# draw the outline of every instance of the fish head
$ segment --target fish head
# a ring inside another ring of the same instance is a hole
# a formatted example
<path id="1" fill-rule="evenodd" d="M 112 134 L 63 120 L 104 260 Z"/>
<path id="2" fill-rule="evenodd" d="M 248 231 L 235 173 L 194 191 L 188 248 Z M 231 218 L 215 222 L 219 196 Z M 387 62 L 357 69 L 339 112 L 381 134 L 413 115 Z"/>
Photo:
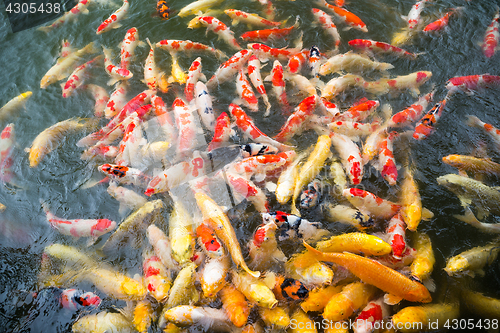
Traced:
<path id="1" fill-rule="evenodd" d="M 40 162 L 43 156 L 41 153 L 41 149 L 37 148 L 31 148 L 29 152 L 29 157 L 30 167 L 36 167 Z"/>
<path id="2" fill-rule="evenodd" d="M 464 271 L 468 269 L 470 265 L 467 259 L 461 256 L 456 256 L 458 257 L 451 258 L 444 269 L 450 276 L 454 275 L 455 273 L 459 273 Z"/>
<path id="3" fill-rule="evenodd" d="M 148 280 L 147 288 L 149 292 L 158 302 L 163 303 L 168 298 L 171 282 L 159 275 L 153 275 L 155 276 L 151 276 Z"/>
<path id="4" fill-rule="evenodd" d="M 446 174 L 448 175 L 441 176 L 436 179 L 437 183 L 442 186 L 443 186 L 452 192 L 458 195 L 463 194 L 466 192 L 463 185 L 464 185 L 463 178 L 465 178 L 461 176 L 456 174 Z"/>
<path id="5" fill-rule="evenodd" d="M 100 306 L 101 301 L 100 297 L 95 294 L 91 292 L 87 292 L 74 299 L 76 300 L 75 301 L 81 305 L 83 307 L 91 306 L 96 307 Z"/>

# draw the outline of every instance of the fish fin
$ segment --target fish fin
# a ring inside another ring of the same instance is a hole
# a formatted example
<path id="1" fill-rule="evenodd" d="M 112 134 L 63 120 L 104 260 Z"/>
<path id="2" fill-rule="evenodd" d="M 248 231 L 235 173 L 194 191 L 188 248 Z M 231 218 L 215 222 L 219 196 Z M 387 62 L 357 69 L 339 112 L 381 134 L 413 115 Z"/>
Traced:
<path id="1" fill-rule="evenodd" d="M 114 78 L 110 78 L 107 83 L 107 85 L 111 86 L 115 84 L 115 83 L 119 81 L 118 79 Z"/>
<path id="2" fill-rule="evenodd" d="M 89 14 L 89 10 L 87 8 L 83 8 L 81 11 L 82 14 L 88 15 Z"/>
<path id="3" fill-rule="evenodd" d="M 478 219 L 481 220 L 482 220 L 488 216 L 489 216 L 489 210 L 481 206 L 477 206 L 476 208 L 477 208 Z"/>
<path id="4" fill-rule="evenodd" d="M 234 26 L 236 26 L 240 21 L 237 19 L 232 19 L 231 25 Z"/>
<path id="5" fill-rule="evenodd" d="M 453 215 L 453 217 L 464 222 L 474 226 L 474 225 L 478 225 L 482 223 L 476 218 L 476 217 L 472 211 L 468 206 L 465 210 L 465 214 L 463 215 Z"/>
<path id="6" fill-rule="evenodd" d="M 207 80 L 206 76 L 202 73 L 200 73 L 199 80 L 204 81 L 202 82 L 206 82 Z"/>
<path id="7" fill-rule="evenodd" d="M 272 182 L 266 182 L 265 187 L 267 190 L 273 193 L 276 191 L 277 185 L 276 183 Z"/>
<path id="8" fill-rule="evenodd" d="M 267 76 L 262 80 L 264 81 L 268 82 L 266 81 L 272 81 L 272 74 L 271 74 Z"/>
<path id="9" fill-rule="evenodd" d="M 403 298 L 402 297 L 391 294 L 385 294 L 384 297 L 384 303 L 385 303 L 389 305 L 395 305 L 399 303 L 400 303 Z"/>
<path id="10" fill-rule="evenodd" d="M 423 280 L 422 282 L 425 287 L 431 292 L 435 292 L 436 290 L 436 285 L 434 280 L 433 279 L 429 277 L 429 278 Z"/>
<path id="11" fill-rule="evenodd" d="M 345 27 L 341 30 L 344 31 L 348 31 L 352 29 L 352 27 L 350 26 L 346 26 L 348 27 Z"/>
<path id="12" fill-rule="evenodd" d="M 31 148 L 28 147 L 23 150 L 27 153 L 30 153 Z"/>
<path id="13" fill-rule="evenodd" d="M 120 203 L 118 212 L 120 216 L 124 217 L 127 213 L 129 210 L 129 206 L 128 208 L 125 204 L 121 203 Z"/>
<path id="14" fill-rule="evenodd" d="M 464 169 L 460 168 L 458 170 L 458 174 L 463 177 L 469 178 L 468 174 L 467 173 Z"/>
<path id="15" fill-rule="evenodd" d="M 462 196 L 458 196 L 459 200 L 460 200 L 461 204 L 464 208 L 468 207 L 470 204 L 471 206 L 472 200 L 470 199 Z"/>
<path id="16" fill-rule="evenodd" d="M 261 182 L 265 180 L 266 178 L 266 174 L 264 173 L 256 173 L 255 175 L 254 173 L 254 178 L 256 182 Z"/>
<path id="17" fill-rule="evenodd" d="M 433 218 L 434 217 L 434 213 L 426 208 L 422 207 L 422 211 L 421 215 L 423 220 L 429 220 Z"/>
<path id="18" fill-rule="evenodd" d="M 420 94 L 420 90 L 417 88 L 410 88 L 409 90 L 413 97 L 415 97 L 415 98 L 419 96 Z"/>
<path id="19" fill-rule="evenodd" d="M 91 236 L 93 237 L 88 237 L 86 242 L 86 246 L 89 247 L 93 245 L 94 245 L 98 238 L 99 237 Z"/>
<path id="20" fill-rule="evenodd" d="M 120 23 L 116 23 L 113 27 L 113 29 L 117 29 L 122 27 L 122 24 Z"/>

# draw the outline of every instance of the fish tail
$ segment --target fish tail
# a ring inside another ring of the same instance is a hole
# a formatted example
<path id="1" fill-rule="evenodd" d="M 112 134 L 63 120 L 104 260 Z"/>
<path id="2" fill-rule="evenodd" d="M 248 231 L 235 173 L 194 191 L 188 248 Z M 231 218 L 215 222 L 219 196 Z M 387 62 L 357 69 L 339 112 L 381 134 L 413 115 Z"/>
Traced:
<path id="1" fill-rule="evenodd" d="M 477 126 L 479 121 L 480 121 L 479 118 L 473 115 L 466 115 L 466 119 L 465 124 L 472 127 L 476 127 Z"/>
<path id="2" fill-rule="evenodd" d="M 245 271 L 252 276 L 256 278 L 259 278 L 261 274 L 260 273 L 259 271 L 254 271 L 250 270 L 244 262 L 241 264 L 241 268 Z"/>

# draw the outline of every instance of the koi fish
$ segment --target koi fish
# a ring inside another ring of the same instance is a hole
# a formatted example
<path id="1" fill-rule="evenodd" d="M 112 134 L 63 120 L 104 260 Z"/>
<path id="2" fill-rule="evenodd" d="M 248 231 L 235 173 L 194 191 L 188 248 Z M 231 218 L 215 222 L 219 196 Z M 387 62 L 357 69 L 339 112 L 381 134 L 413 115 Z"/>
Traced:
<path id="1" fill-rule="evenodd" d="M 255 302 L 261 307 L 267 308 L 271 309 L 275 307 L 278 303 L 272 290 L 261 280 L 256 277 L 245 271 L 234 271 L 232 274 L 232 282 L 237 289 L 244 294 L 247 299 L 251 302 Z"/>
<path id="2" fill-rule="evenodd" d="M 4 121 L 8 118 L 12 118 L 14 113 L 23 108 L 28 100 L 32 95 L 32 91 L 28 91 L 21 94 L 10 100 L 4 105 L 0 109 L 0 121 Z"/>
<path id="3" fill-rule="evenodd" d="M 379 106 L 380 102 L 376 100 L 368 100 L 365 98 L 362 99 L 340 115 L 339 115 L 334 119 L 339 120 L 350 121 L 356 121 L 360 122 L 363 121 L 371 115 Z"/>
<path id="4" fill-rule="evenodd" d="M 308 312 L 323 312 L 324 308 L 328 302 L 334 295 L 339 293 L 342 289 L 342 286 L 338 286 L 328 285 L 330 286 L 321 287 L 310 290 L 307 297 L 300 305 L 303 311 Z"/>
<path id="5" fill-rule="evenodd" d="M 147 255 L 144 260 L 143 264 L 143 268 L 144 282 L 146 287 L 148 291 L 158 302 L 162 303 L 166 301 L 170 287 L 172 282 L 166 267 L 157 256 L 153 255 Z"/>
<path id="6" fill-rule="evenodd" d="M 393 145 L 395 138 L 397 138 L 399 134 L 396 132 L 390 132 L 387 137 L 383 139 L 380 143 L 379 150 L 379 164 L 378 168 L 381 169 L 380 171 L 383 178 L 392 186 L 396 185 L 397 180 L 398 176 L 398 172 L 394 156 L 393 149 Z"/>
<path id="7" fill-rule="evenodd" d="M 482 47 L 483 54 L 488 58 L 492 57 L 495 53 L 498 47 L 500 36 L 499 29 L 500 13 L 497 7 L 497 10 L 492 21 L 488 27 L 485 33 L 484 39 L 481 49 Z"/>
<path id="8" fill-rule="evenodd" d="M 190 305 L 180 305 L 169 309 L 162 314 L 162 316 L 166 321 L 171 322 L 178 326 L 186 326 L 201 325 L 211 331 L 227 331 L 231 329 L 232 325 L 224 310 L 208 307 L 201 307 Z"/>
<path id="9" fill-rule="evenodd" d="M 101 298 L 95 294 L 91 292 L 84 292 L 80 290 L 76 289 L 62 289 L 59 297 L 58 297 L 63 308 L 74 311 L 84 308 L 98 308 L 101 302 Z M 39 292 L 37 296 L 41 293 Z"/>
<path id="10" fill-rule="evenodd" d="M 354 333 L 368 333 L 372 332 L 374 327 L 380 324 L 383 319 L 389 316 L 389 306 L 384 303 L 383 297 L 381 297 L 376 300 L 371 301 L 364 307 L 355 319 L 355 323 L 353 329 Z"/>
<path id="11" fill-rule="evenodd" d="M 420 94 L 419 87 L 429 80 L 432 76 L 432 72 L 428 71 L 420 71 L 405 75 L 396 77 L 392 79 L 381 79 L 377 81 L 364 81 L 363 86 L 367 92 L 379 95 L 389 93 L 396 93 L 402 91 L 400 90 L 409 89 L 414 96 L 418 96 Z"/>
<path id="12" fill-rule="evenodd" d="M 339 94 L 344 91 L 349 87 L 364 86 L 365 82 L 366 82 L 361 76 L 353 74 L 345 74 L 345 75 L 338 77 L 333 78 L 327 82 L 321 91 L 321 96 L 322 100 L 330 99 L 335 97 Z M 322 67 L 319 67 L 317 73 L 319 76 L 319 71 Z"/>
<path id="13" fill-rule="evenodd" d="M 500 147 L 500 132 L 497 128 L 490 124 L 481 121 L 478 117 L 469 115 L 468 114 L 466 124 L 472 127 L 474 127 L 482 129 L 493 141 L 497 147 Z"/>
<path id="14" fill-rule="evenodd" d="M 237 41 L 234 36 L 234 32 L 233 32 L 222 22 L 216 18 L 211 16 L 202 16 L 198 17 L 198 21 L 207 28 L 206 32 L 212 31 L 218 35 L 220 39 L 224 40 L 228 45 L 237 50 L 241 50 L 241 47 Z"/>
<path id="15" fill-rule="evenodd" d="M 422 21 L 420 15 L 421 11 L 424 9 L 425 3 L 429 0 L 422 0 L 417 2 L 412 6 L 412 7 L 408 15 L 409 16 L 403 16 L 402 18 L 406 20 L 407 20 L 409 29 L 415 29 Z"/>
<path id="16" fill-rule="evenodd" d="M 411 231 L 416 231 L 419 224 L 422 219 L 427 219 L 432 217 L 432 213 L 422 208 L 422 204 L 418 186 L 413 177 L 413 170 L 407 167 L 405 171 L 405 176 L 401 185 L 401 196 L 400 200 L 401 204 L 401 215 L 407 227 Z"/>
<path id="17" fill-rule="evenodd" d="M 223 11 L 227 15 L 232 19 L 232 26 L 236 25 L 240 22 L 245 23 L 249 25 L 260 27 L 276 27 L 282 24 L 279 22 L 274 22 L 266 19 L 256 14 L 244 12 L 244 11 L 233 9 L 227 9 Z"/>
<path id="18" fill-rule="evenodd" d="M 135 328 L 131 322 L 123 315 L 121 313 L 111 312 L 107 312 L 103 311 L 96 314 L 91 314 L 83 316 L 76 321 L 72 326 L 72 331 L 76 333 L 83 333 L 88 332 L 92 330 L 100 331 L 113 330 L 135 330 Z"/>
<path id="19" fill-rule="evenodd" d="M 244 33 L 239 37 L 245 41 L 253 41 L 266 42 L 270 40 L 278 40 L 285 37 L 291 33 L 294 28 L 298 27 L 298 24 L 297 24 L 287 28 L 280 28 L 266 29 L 250 31 Z"/>
<path id="20" fill-rule="evenodd" d="M 13 164 L 12 154 L 15 142 L 14 138 L 15 134 L 14 129 L 14 124 L 12 123 L 6 126 L 2 131 L 0 135 L 0 178 L 3 182 L 8 183 L 14 178 L 14 174 L 11 168 Z"/>
<path id="21" fill-rule="evenodd" d="M 482 276 L 484 275 L 483 267 L 492 264 L 498 256 L 500 252 L 499 241 L 497 239 L 487 245 L 475 247 L 469 250 L 463 252 L 447 260 L 445 270 L 449 276 L 458 275 L 462 273 L 466 273 L 473 277 L 476 273 Z"/>
<path id="22" fill-rule="evenodd" d="M 89 12 L 87 8 L 91 0 L 80 0 L 76 5 L 67 12 L 66 12 L 59 18 L 50 25 L 41 27 L 36 29 L 48 33 L 53 29 L 61 26 L 65 23 L 72 21 L 76 21 L 80 13 L 87 15 Z"/>
<path id="23" fill-rule="evenodd" d="M 196 233 L 198 242 L 206 254 L 211 258 L 219 258 L 225 255 L 225 251 L 213 230 L 203 223 L 201 223 L 196 229 Z"/>
<path id="24" fill-rule="evenodd" d="M 133 60 L 135 56 L 135 48 L 139 45 L 145 44 L 139 40 L 139 36 L 137 28 L 134 27 L 129 29 L 126 33 L 124 38 L 121 44 L 121 52 L 120 56 L 121 60 L 120 64 L 120 68 L 128 69 L 130 65 L 131 60 Z"/>
<path id="25" fill-rule="evenodd" d="M 222 0 L 201 0 L 189 4 L 181 9 L 178 14 L 179 17 L 185 17 L 191 15 L 197 14 L 197 13 L 206 9 L 208 9 L 222 2 Z"/>
<path id="26" fill-rule="evenodd" d="M 109 102 L 109 96 L 107 92 L 103 87 L 93 84 L 90 84 L 83 86 L 84 89 L 89 91 L 92 95 L 95 101 L 94 110 L 94 114 L 96 117 L 100 117 L 104 116 L 104 111 L 108 102 Z"/>
<path id="27" fill-rule="evenodd" d="M 460 316 L 459 302 L 454 303 L 441 303 L 418 306 L 411 306 L 403 308 L 392 316 L 392 325 L 402 327 L 401 332 L 406 333 L 414 332 L 412 329 L 405 329 L 405 324 L 407 328 L 410 322 L 412 324 L 417 324 L 424 330 L 430 330 L 430 323 L 434 322 L 437 324 L 435 329 L 443 329 L 445 321 L 450 321 L 457 320 Z"/>
<path id="28" fill-rule="evenodd" d="M 157 2 L 156 9 L 159 16 L 163 19 L 167 20 L 172 12 L 171 8 L 168 5 L 167 1 L 165 0 L 158 0 Z"/>
<path id="29" fill-rule="evenodd" d="M 194 92 L 196 83 L 200 80 L 206 81 L 205 75 L 201 72 L 202 68 L 201 61 L 201 57 L 197 57 L 193 62 L 190 67 L 188 71 L 188 77 L 186 82 L 185 91 L 185 95 L 187 102 L 189 102 L 194 99 Z"/>
<path id="30" fill-rule="evenodd" d="M 352 273 L 363 281 L 395 296 L 400 297 L 409 301 L 426 303 L 431 302 L 432 298 L 428 290 L 421 284 L 411 280 L 400 273 L 381 264 L 374 260 L 346 252 L 342 253 L 328 253 L 320 252 L 304 242 L 304 246 L 313 254 L 315 258 L 321 261 L 329 261 L 345 267 Z"/>
<path id="31" fill-rule="evenodd" d="M 392 217 L 389 221 L 385 231 L 388 236 L 388 242 L 392 249 L 392 256 L 398 260 L 402 259 L 403 254 L 406 249 L 406 244 L 405 237 L 406 225 L 402 218 L 400 212 Z"/>
<path id="32" fill-rule="evenodd" d="M 123 19 L 127 13 L 129 8 L 129 3 L 127 0 L 123 0 L 123 5 L 113 13 L 110 17 L 100 24 L 100 25 L 97 29 L 96 34 L 98 35 L 108 31 L 112 29 L 115 29 L 121 27 L 121 23 L 118 22 Z"/>
<path id="33" fill-rule="evenodd" d="M 309 316 L 300 309 L 296 309 L 292 314 L 290 317 L 290 322 L 298 324 L 297 325 L 295 329 L 290 329 L 288 330 L 292 333 L 298 333 L 300 332 L 299 327 L 304 327 L 313 328 L 314 326 L 314 321 L 309 318 Z M 310 330 L 313 332 L 317 332 L 315 328 L 314 330 Z"/>
<path id="34" fill-rule="evenodd" d="M 214 133 L 212 140 L 209 144 L 207 150 L 211 151 L 220 147 L 224 144 L 228 142 L 231 135 L 232 130 L 230 126 L 231 122 L 229 117 L 226 112 L 222 112 L 219 116 L 216 121 Z"/>
<path id="35" fill-rule="evenodd" d="M 119 186 L 114 182 L 111 182 L 107 188 L 107 192 L 114 198 L 120 202 L 120 207 L 119 212 L 121 215 L 125 208 L 129 208 L 134 210 L 144 205 L 147 201 L 145 198 L 138 194 L 136 192 L 125 187 Z"/>
<path id="36" fill-rule="evenodd" d="M 252 51 L 245 49 L 234 54 L 232 57 L 222 64 L 219 67 L 214 74 L 207 83 L 207 88 L 212 89 L 216 83 L 221 83 L 227 81 L 241 69 L 248 60 L 252 54 Z"/>
<path id="37" fill-rule="evenodd" d="M 230 185 L 232 192 L 236 197 L 239 195 L 253 203 L 258 212 L 267 212 L 269 209 L 269 204 L 267 200 L 266 196 L 263 191 L 259 188 L 250 180 L 237 174 L 231 172 L 227 172 L 225 174 L 228 185 Z"/>
<path id="38" fill-rule="evenodd" d="M 275 60 L 272 70 L 269 76 L 265 77 L 263 81 L 271 81 L 272 83 L 273 91 L 281 105 L 287 110 L 289 106 L 286 93 L 286 88 L 285 90 L 286 84 L 284 78 L 284 73 L 283 68 L 281 64 L 278 60 Z"/>
<path id="39" fill-rule="evenodd" d="M 446 88 L 448 89 L 449 93 L 453 93 L 460 90 L 466 92 L 471 93 L 471 91 L 489 87 L 494 87 L 500 85 L 500 76 L 491 75 L 485 74 L 480 75 L 475 75 L 455 77 L 449 79 L 446 84 Z"/>
<path id="40" fill-rule="evenodd" d="M 42 202 L 42 206 L 47 218 L 48 223 L 62 234 L 71 236 L 77 239 L 81 237 L 91 237 L 89 240 L 88 245 L 92 244 L 102 235 L 107 233 L 116 228 L 117 223 L 108 219 L 78 219 L 68 220 L 57 217 L 52 213 L 50 211 L 47 204 Z"/>
<path id="41" fill-rule="evenodd" d="M 372 193 L 361 189 L 355 188 L 348 188 L 343 191 L 343 195 L 352 205 L 361 210 L 378 218 L 384 219 L 388 219 L 394 216 L 399 210 L 401 206 L 389 201 L 376 196 Z"/>
<path id="42" fill-rule="evenodd" d="M 208 92 L 206 85 L 202 81 L 197 81 L 195 88 L 195 100 L 197 109 L 201 119 L 206 128 L 212 132 L 214 131 L 215 127 L 215 122 L 214 111 L 212 105 L 212 100 Z"/>
<path id="43" fill-rule="evenodd" d="M 318 239 L 329 233 L 324 229 L 322 229 L 323 225 L 319 222 L 310 222 L 296 215 L 278 211 L 274 213 L 261 213 L 264 224 L 275 223 L 278 227 L 278 241 L 285 241 L 290 239 L 295 240 L 303 239 L 305 240 Z"/>
<path id="44" fill-rule="evenodd" d="M 321 63 L 320 64 L 321 58 L 321 53 L 318 47 L 316 46 L 312 46 L 309 53 L 308 59 L 309 67 L 311 74 L 313 77 L 317 77 L 319 74 L 319 70 Z"/>
<path id="45" fill-rule="evenodd" d="M 229 318 L 233 324 L 237 327 L 243 327 L 247 321 L 250 313 L 250 307 L 244 295 L 237 289 L 233 285 L 229 284 L 220 290 L 219 295 L 221 299 L 223 308 L 226 312 Z"/>
<path id="46" fill-rule="evenodd" d="M 176 121 L 176 124 L 179 131 L 179 137 L 176 148 L 176 153 L 178 157 L 186 156 L 190 154 L 197 145 L 196 133 L 197 135 L 198 129 L 193 114 L 185 103 L 181 98 L 176 98 L 174 101 L 172 106 Z"/>
<path id="47" fill-rule="evenodd" d="M 115 89 L 112 93 L 104 110 L 104 116 L 108 119 L 115 116 L 127 103 L 127 99 L 126 97 L 128 85 L 128 81 L 124 80 L 118 82 Z"/>
<path id="48" fill-rule="evenodd" d="M 333 296 L 326 305 L 323 311 L 323 318 L 336 322 L 347 319 L 355 312 L 365 307 L 370 299 L 374 297 L 377 289 L 372 285 L 359 282 L 353 282 L 343 287 L 340 293 Z"/>
<path id="49" fill-rule="evenodd" d="M 186 83 L 188 78 L 188 76 L 180 66 L 178 62 L 177 52 L 173 52 L 172 54 L 171 52 L 172 62 L 172 72 L 171 70 L 172 75 L 167 79 L 168 83 L 175 82 L 176 82 L 182 85 Z"/>
<path id="50" fill-rule="evenodd" d="M 304 122 L 311 116 L 315 109 L 318 99 L 316 95 L 311 95 L 302 100 L 287 120 L 285 124 L 281 127 L 280 131 L 274 138 L 276 141 L 283 142 L 287 141 L 292 138 L 295 134 L 299 134 Z"/>
<path id="51" fill-rule="evenodd" d="M 417 124 L 414 131 L 413 136 L 414 139 L 419 140 L 426 139 L 434 132 L 436 124 L 440 118 L 448 100 L 450 99 L 447 95 L 442 101 L 438 103 L 430 110 L 427 113 Z"/>
<path id="52" fill-rule="evenodd" d="M 372 218 L 368 215 L 359 210 L 347 206 L 341 205 L 335 205 L 329 204 L 322 207 L 323 212 L 325 212 L 325 217 L 329 220 L 333 222 L 337 222 L 352 226 L 361 231 L 363 231 L 376 225 Z"/>
<path id="53" fill-rule="evenodd" d="M 424 27 L 423 31 L 427 33 L 440 31 L 441 30 L 447 26 L 449 22 L 449 19 L 454 16 L 461 12 L 465 8 L 461 7 L 457 7 L 452 9 L 447 12 L 440 18 L 430 23 Z"/>
<path id="54" fill-rule="evenodd" d="M 390 119 L 387 124 L 387 128 L 400 127 L 407 126 L 421 118 L 424 111 L 432 100 L 433 99 L 434 91 L 431 92 L 421 97 L 414 103 L 405 109 L 401 111 L 394 114 Z"/>
<path id="55" fill-rule="evenodd" d="M 239 102 L 250 109 L 250 111 L 254 112 L 258 112 L 258 101 L 244 72 L 241 68 L 238 73 L 237 78 L 236 84 L 238 95 L 241 97 L 234 102 L 238 103 Z"/>
<path id="56" fill-rule="evenodd" d="M 386 71 L 395 67 L 392 64 L 374 61 L 371 60 L 368 56 L 354 53 L 351 51 L 348 52 L 343 54 L 336 55 L 330 58 L 320 67 L 319 74 L 323 76 L 327 75 L 331 73 L 344 71 L 353 72 L 362 72 L 368 70 L 375 70 Z"/>
<path id="57" fill-rule="evenodd" d="M 231 265 L 231 261 L 229 256 L 224 256 L 217 258 L 212 258 L 208 259 L 203 268 L 200 275 L 200 281 L 204 297 L 211 298 L 216 296 L 219 291 L 225 286 L 226 282 L 226 277 L 230 269 Z"/>
<path id="58" fill-rule="evenodd" d="M 328 14 L 321 10 L 316 8 L 312 8 L 312 12 L 316 21 L 321 24 L 322 27 L 324 31 L 328 34 L 333 37 L 334 41 L 335 48 L 337 51 L 341 42 L 340 36 L 337 30 L 336 26 L 333 22 L 331 18 Z"/>
<path id="59" fill-rule="evenodd" d="M 153 248 L 155 254 L 161 261 L 167 269 L 178 269 L 177 262 L 173 259 L 172 254 L 171 247 L 169 239 L 162 230 L 152 223 L 147 229 L 147 237 L 149 242 Z"/>
<path id="60" fill-rule="evenodd" d="M 407 58 L 413 60 L 417 59 L 417 54 L 409 52 L 405 50 L 387 43 L 372 40 L 368 39 L 355 39 L 348 42 L 351 47 L 364 51 L 374 51 L 378 53 L 389 53 L 398 56 Z"/>
<path id="61" fill-rule="evenodd" d="M 326 0 L 317 0 L 316 2 L 317 4 L 327 8 L 342 22 L 348 24 L 349 26 L 347 29 L 353 28 L 360 31 L 364 32 L 368 32 L 366 25 L 359 17 L 343 8 L 327 3 Z"/>
<path id="62" fill-rule="evenodd" d="M 285 274 L 304 283 L 309 289 L 313 289 L 316 287 L 320 287 L 332 284 L 334 273 L 332 267 L 325 264 L 312 258 L 310 254 L 306 252 L 303 252 L 298 254 L 293 255 L 289 261 L 285 265 Z"/>
<path id="63" fill-rule="evenodd" d="M 134 74 L 127 69 L 121 68 L 115 65 L 111 61 L 112 55 L 110 50 L 103 46 L 104 59 L 105 69 L 106 73 L 112 77 L 108 82 L 108 85 L 112 85 L 118 81 L 122 80 L 126 80 L 130 79 Z"/>
<path id="64" fill-rule="evenodd" d="M 328 124 L 329 129 L 336 133 L 344 135 L 350 138 L 355 141 L 359 141 L 361 137 L 367 136 L 380 127 L 380 123 L 376 121 L 369 123 L 363 123 L 351 121 L 336 121 Z"/>
<path id="65" fill-rule="evenodd" d="M 142 161 L 139 162 L 137 157 L 140 153 L 140 148 L 146 146 L 147 141 L 142 135 L 142 131 L 143 131 L 140 118 L 135 113 L 132 115 L 132 119 L 125 129 L 123 138 L 119 145 L 118 153 L 115 159 L 115 164 L 122 166 L 130 166 L 136 169 L 143 166 Z"/>
<path id="66" fill-rule="evenodd" d="M 352 184 L 356 185 L 360 183 L 363 177 L 363 171 L 364 163 L 361 154 L 357 145 L 350 139 L 346 136 L 337 133 L 331 132 L 329 135 L 333 146 L 338 153 L 341 159 L 343 165 L 349 176 L 350 180 Z"/>
<path id="67" fill-rule="evenodd" d="M 296 88 L 297 88 L 302 92 L 304 92 L 309 96 L 318 94 L 317 93 L 315 84 L 310 81 L 309 79 L 304 76 L 297 74 L 292 74 L 285 72 L 284 75 L 285 79 L 286 79 L 294 84 Z"/>
<path id="68" fill-rule="evenodd" d="M 277 186 L 275 192 L 276 197 L 277 201 L 281 204 L 285 204 L 289 201 L 293 194 L 297 179 L 299 170 L 299 164 L 306 155 L 308 153 L 304 152 L 296 158 L 280 175 L 277 182 Z"/>
<path id="69" fill-rule="evenodd" d="M 410 268 L 412 276 L 417 277 L 421 282 L 429 278 L 432 272 L 435 261 L 435 257 L 434 252 L 432 246 L 431 240 L 427 234 L 418 232 L 414 236 L 414 245 L 416 252 L 415 258 L 411 264 Z"/>
<path id="70" fill-rule="evenodd" d="M 288 61 L 290 57 L 297 53 L 299 53 L 301 50 L 293 48 L 275 48 L 259 43 L 251 43 L 247 44 L 247 48 L 252 51 L 258 57 L 261 62 L 268 62 L 269 58 L 273 58 L 280 61 Z"/>
<path id="71" fill-rule="evenodd" d="M 477 158 L 472 156 L 464 155 L 453 154 L 442 157 L 442 161 L 447 164 L 457 168 L 461 171 L 469 172 L 475 174 L 498 175 L 500 174 L 500 164 L 494 162 L 489 159 Z"/>
<path id="72" fill-rule="evenodd" d="M 146 59 L 144 67 L 144 80 L 143 82 L 149 87 L 147 88 L 153 91 L 156 91 L 156 87 L 158 86 L 158 82 L 157 78 L 159 74 L 155 63 L 154 52 L 155 48 L 154 47 L 150 42 L 148 38 L 146 39 L 150 47 L 150 50 Z"/>
<path id="73" fill-rule="evenodd" d="M 156 43 L 156 47 L 161 48 L 171 53 L 174 53 L 180 51 L 188 52 L 203 51 L 209 52 L 213 54 L 219 58 L 227 58 L 227 55 L 221 51 L 214 48 L 201 43 L 195 42 L 188 40 L 176 40 L 168 39 L 166 40 L 162 40 Z"/>
<path id="74" fill-rule="evenodd" d="M 329 239 L 321 241 L 316 244 L 316 250 L 323 252 L 341 252 L 345 251 L 353 253 L 364 254 L 368 256 L 380 256 L 388 254 L 392 251 L 391 245 L 380 238 L 376 236 L 358 232 L 348 233 L 330 237 Z"/>
<path id="75" fill-rule="evenodd" d="M 248 266 L 253 268 L 251 269 L 267 270 L 277 263 L 286 261 L 286 257 L 283 252 L 279 248 L 276 239 L 276 232 L 277 226 L 273 221 L 268 223 L 265 223 L 258 226 L 253 235 L 252 239 L 248 244 L 249 254 L 251 259 Z"/>
<path id="76" fill-rule="evenodd" d="M 168 142 L 170 142 L 172 146 L 175 146 L 177 142 L 177 129 L 176 129 L 170 112 L 168 112 L 167 108 L 162 98 L 156 95 L 152 95 L 151 100 L 156 116 L 162 132 L 166 137 Z"/>
<path id="77" fill-rule="evenodd" d="M 232 258 L 234 263 L 250 275 L 256 278 L 260 276 L 260 272 L 256 272 L 249 269 L 246 264 L 241 253 L 241 250 L 232 226 L 228 218 L 217 204 L 209 196 L 199 192 L 194 195 L 204 217 L 204 222 L 208 224 L 209 227 L 214 230 L 217 236 L 226 247 Z"/>
<path id="78" fill-rule="evenodd" d="M 76 68 L 72 73 L 66 82 L 63 86 L 62 96 L 65 98 L 71 96 L 74 90 L 77 89 L 83 84 L 86 77 L 88 75 L 87 72 L 91 66 L 102 59 L 104 58 L 101 54 L 93 59 Z"/>
<path id="79" fill-rule="evenodd" d="M 300 196 L 300 207 L 306 209 L 310 209 L 316 206 L 321 198 L 323 190 L 323 183 L 315 178 L 312 182 L 307 185 L 307 189 L 302 192 Z"/>
<path id="80" fill-rule="evenodd" d="M 307 61 L 309 52 L 309 50 L 305 49 L 300 52 L 290 57 L 289 62 L 288 60 L 287 68 L 289 73 L 295 74 L 299 73 L 303 66 Z"/>
<path id="81" fill-rule="evenodd" d="M 269 102 L 266 90 L 263 84 L 261 75 L 260 70 L 261 65 L 259 60 L 256 55 L 252 55 L 248 60 L 248 64 L 247 69 L 250 80 L 257 91 L 261 96 L 266 106 L 266 111 L 264 116 L 268 116 L 270 111 L 271 106 Z"/>
<path id="82" fill-rule="evenodd" d="M 190 261 L 194 254 L 195 245 L 195 241 L 193 233 L 193 225 L 194 223 L 190 214 L 186 210 L 179 200 L 174 200 L 174 206 L 169 221 L 169 234 L 171 241 L 172 257 L 182 266 Z"/>
<path id="83" fill-rule="evenodd" d="M 151 179 L 144 194 L 147 196 L 151 196 L 153 194 L 165 192 L 177 186 L 183 182 L 188 180 L 188 175 L 191 173 L 192 169 L 189 163 L 185 161 L 183 161 L 172 166 L 163 171 Z"/>

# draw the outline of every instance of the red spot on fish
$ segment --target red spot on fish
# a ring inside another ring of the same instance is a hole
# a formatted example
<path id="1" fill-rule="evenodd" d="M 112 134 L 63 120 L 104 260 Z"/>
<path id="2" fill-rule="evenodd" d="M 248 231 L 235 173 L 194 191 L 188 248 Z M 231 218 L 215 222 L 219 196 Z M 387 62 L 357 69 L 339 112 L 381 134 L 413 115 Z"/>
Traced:
<path id="1" fill-rule="evenodd" d="M 368 194 L 367 192 L 361 189 L 356 188 L 352 188 L 348 191 L 352 194 L 351 195 L 359 197 L 363 197 L 363 198 L 367 196 Z"/>
<path id="2" fill-rule="evenodd" d="M 108 219 L 98 219 L 96 224 L 92 226 L 91 231 L 95 231 L 93 230 L 99 231 L 103 231 L 110 227 L 112 224 L 114 222 Z M 90 233 L 93 234 L 93 232 Z"/>
<path id="3" fill-rule="evenodd" d="M 392 246 L 393 255 L 396 257 L 401 257 L 406 247 L 406 244 L 404 239 L 402 235 L 398 234 L 394 235 L 391 246 Z"/>
<path id="4" fill-rule="evenodd" d="M 387 83 L 389 86 L 394 87 L 396 86 L 397 81 L 395 80 L 388 80 Z"/>
<path id="5" fill-rule="evenodd" d="M 383 317 L 381 306 L 377 304 L 372 304 L 372 307 L 365 311 L 361 312 L 357 318 L 357 320 L 368 320 L 373 317 L 373 321 L 383 320 L 382 319 L 382 315 Z"/>
<path id="6" fill-rule="evenodd" d="M 427 74 L 424 72 L 418 72 L 417 75 L 416 82 L 418 83 L 424 79 L 427 78 Z"/>
<path id="7" fill-rule="evenodd" d="M 260 247 L 264 241 L 266 237 L 266 232 L 265 228 L 261 226 L 256 231 L 254 235 L 254 239 L 253 242 L 255 246 Z"/>

